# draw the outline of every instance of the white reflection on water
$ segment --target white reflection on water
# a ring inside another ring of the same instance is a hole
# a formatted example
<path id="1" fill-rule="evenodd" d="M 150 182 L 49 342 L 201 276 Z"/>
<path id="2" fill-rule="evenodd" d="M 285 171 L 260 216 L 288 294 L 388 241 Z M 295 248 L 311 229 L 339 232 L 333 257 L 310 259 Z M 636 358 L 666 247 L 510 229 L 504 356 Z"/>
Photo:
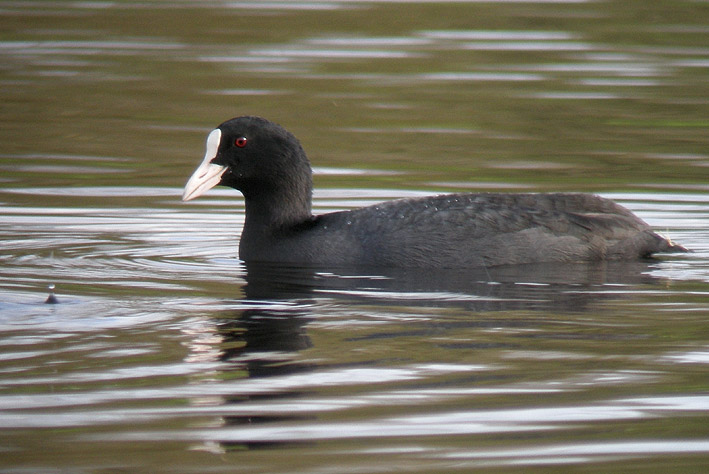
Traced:
<path id="1" fill-rule="evenodd" d="M 546 465 L 580 463 L 596 460 L 608 461 L 633 457 L 657 456 L 663 454 L 681 454 L 704 453 L 709 450 L 709 440 L 674 439 L 658 441 L 650 440 L 572 443 L 557 445 L 535 446 L 529 449 L 501 450 L 478 450 L 466 452 L 453 452 L 445 454 L 431 454 L 436 457 L 460 460 L 468 459 L 475 460 L 475 466 L 480 466 L 480 460 L 489 460 L 496 459 L 498 462 L 489 462 L 482 465 Z"/>
<path id="2" fill-rule="evenodd" d="M 295 426 L 285 423 L 272 423 L 268 425 L 240 425 L 233 427 L 211 428 L 207 430 L 188 430 L 180 432 L 137 432 L 109 434 L 100 437 L 107 440 L 150 440 L 159 439 L 232 442 L 290 442 L 343 439 L 433 436 L 557 430 L 568 428 L 577 428 L 582 424 L 639 419 L 656 416 L 655 410 L 661 410 L 652 398 L 628 401 L 618 400 L 594 405 L 541 408 L 525 408 L 505 410 L 460 411 L 408 416 L 376 418 L 354 423 L 346 422 L 314 423 L 302 422 Z M 706 397 L 676 397 L 669 402 L 678 410 L 701 413 L 709 410 Z M 318 411 L 345 408 L 341 403 L 334 406 L 317 402 L 310 406 Z M 518 448 L 500 457 L 528 456 L 530 451 Z M 594 448 L 592 443 L 586 445 L 585 454 L 604 455 L 605 449 Z M 689 448 L 689 452 L 709 449 L 709 440 L 698 443 L 701 449 Z M 214 411 L 214 407 L 192 407 L 194 413 Z M 298 406 L 281 405 L 280 409 L 287 413 Z M 147 415 L 150 411 L 136 410 L 136 418 Z M 467 457 L 466 452 L 456 451 L 451 456 Z M 267 413 L 273 413 L 271 405 L 267 404 L 262 407 Z M 119 416 L 108 413 L 108 420 L 118 420 Z M 613 445 L 625 445 L 633 442 L 609 442 Z M 223 414 L 229 414 L 229 406 L 221 407 Z M 237 412 L 243 409 L 243 405 L 235 405 Z M 564 449 L 556 444 L 551 450 Z M 621 454 L 638 454 L 632 450 Z M 478 455 L 471 454 L 472 459 Z"/>
<path id="3" fill-rule="evenodd" d="M 576 35 L 567 32 L 555 31 L 530 31 L 508 30 L 429 30 L 418 32 L 421 36 L 438 39 L 465 41 L 473 40 L 520 41 L 551 41 L 556 40 L 565 41 L 575 39 Z"/>
<path id="4" fill-rule="evenodd" d="M 425 73 L 414 76 L 409 76 L 413 79 L 431 81 L 474 81 L 517 82 L 540 81 L 546 78 L 539 74 L 504 72 L 439 72 L 435 73 Z"/>
<path id="5" fill-rule="evenodd" d="M 567 100 L 571 99 L 590 100 L 604 100 L 619 99 L 623 97 L 622 95 L 613 93 L 589 92 L 540 92 L 532 94 L 522 95 L 522 97 L 528 97 L 540 99 L 556 99 Z"/>
<path id="6" fill-rule="evenodd" d="M 180 43 L 162 42 L 127 41 L 61 41 L 54 40 L 50 41 L 0 41 L 0 54 L 15 55 L 54 55 L 58 54 L 87 55 L 103 54 L 112 55 L 120 55 L 128 52 L 132 55 L 142 52 L 172 51 L 185 49 L 185 45 Z"/>
<path id="7" fill-rule="evenodd" d="M 497 41 L 493 42 L 480 41 L 472 43 L 469 42 L 461 45 L 461 49 L 484 51 L 582 51 L 593 50 L 595 47 L 589 44 L 578 42 L 561 42 L 539 41 Z"/>
<path id="8" fill-rule="evenodd" d="M 669 362 L 675 363 L 692 364 L 709 364 L 709 350 L 704 351 L 695 351 L 683 352 L 665 355 L 665 359 Z M 709 294 L 705 295 L 709 297 Z"/>
<path id="9" fill-rule="evenodd" d="M 107 391 L 97 391 L 85 390 L 78 393 L 7 395 L 0 397 L 0 410 L 16 410 L 31 408 L 67 407 L 99 404 L 134 399 L 166 399 L 175 397 L 198 398 L 207 396 L 252 395 L 275 394 L 317 387 L 340 387 L 373 384 L 386 384 L 419 380 L 441 375 L 492 370 L 493 366 L 453 364 L 432 364 L 427 365 L 380 368 L 344 368 L 272 377 L 216 381 L 212 382 L 197 382 L 178 387 L 172 386 L 147 389 L 125 387 Z M 218 411 L 224 414 L 251 413 L 261 410 L 270 412 L 315 411 L 327 406 L 340 409 L 353 408 L 364 405 L 394 405 L 406 402 L 406 393 L 373 392 L 363 397 L 339 397 L 332 399 L 325 397 L 317 397 L 283 404 L 276 399 L 272 402 L 251 402 L 232 405 L 220 402 Z M 116 373 L 124 378 L 136 378 L 184 374 L 198 374 L 220 368 L 221 363 L 217 361 L 211 363 L 194 363 L 155 367 L 146 366 L 143 375 L 132 371 L 141 367 Z M 496 392 L 481 390 L 480 395 L 492 393 L 515 393 L 516 388 L 499 388 Z M 418 398 L 436 400 L 440 394 L 423 392 Z M 80 378 L 73 382 L 91 382 L 90 375 L 75 374 Z M 168 416 L 172 411 L 172 406 L 158 410 Z M 546 393 L 547 390 L 536 391 L 527 388 L 524 393 Z M 2 421 L 3 411 L 0 415 L 0 426 L 9 426 Z M 61 382 L 59 377 L 52 382 Z M 38 380 L 29 383 L 44 383 Z"/>
<path id="10" fill-rule="evenodd" d="M 577 81 L 580 85 L 599 86 L 622 87 L 655 87 L 663 84 L 661 81 L 653 79 L 652 80 L 644 79 L 633 79 L 611 78 L 592 78 L 588 79 L 581 79 Z"/>
<path id="11" fill-rule="evenodd" d="M 205 93 L 210 94 L 230 96 L 264 96 L 285 94 L 289 92 L 284 91 L 280 91 L 263 89 L 226 89 L 222 90 L 215 90 L 205 91 Z"/>
<path id="12" fill-rule="evenodd" d="M 291 10 L 318 11 L 337 10 L 345 7 L 346 4 L 352 2 L 349 0 L 320 1 L 313 2 L 303 1 L 297 1 L 289 2 L 268 0 L 256 2 L 240 1 L 220 3 L 217 6 L 227 8 L 238 9 L 239 11 L 262 10 L 282 10 L 287 11 Z M 201 6 L 204 2 L 198 2 Z"/>
<path id="13" fill-rule="evenodd" d="M 291 48 L 276 49 L 265 49 L 253 50 L 250 54 L 267 57 L 274 56 L 280 59 L 285 58 L 299 59 L 304 58 L 350 59 L 389 59 L 419 57 L 423 55 L 399 51 L 374 50 L 338 49 L 314 49 L 316 48 L 304 49 L 301 47 L 290 49 Z"/>
<path id="14" fill-rule="evenodd" d="M 666 71 L 657 64 L 645 62 L 592 62 L 570 63 L 559 63 L 531 65 L 521 65 L 514 68 L 520 70 L 564 73 L 593 73 L 617 75 L 623 77 L 631 76 L 644 77 L 662 77 L 666 75 Z"/>
<path id="15" fill-rule="evenodd" d="M 411 37 L 330 37 L 328 38 L 315 38 L 305 41 L 309 44 L 321 45 L 344 46 L 350 47 L 355 46 L 363 47 L 382 46 L 395 46 L 399 47 L 408 46 L 424 46 L 432 43 L 430 39 Z"/>

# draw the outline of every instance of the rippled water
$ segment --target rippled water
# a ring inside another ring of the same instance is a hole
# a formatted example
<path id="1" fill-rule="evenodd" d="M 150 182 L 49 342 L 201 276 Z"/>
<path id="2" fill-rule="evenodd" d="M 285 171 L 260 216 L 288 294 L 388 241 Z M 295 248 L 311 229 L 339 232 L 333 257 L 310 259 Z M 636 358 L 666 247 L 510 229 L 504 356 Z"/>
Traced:
<path id="1" fill-rule="evenodd" d="M 709 333 L 709 227 L 707 111 L 709 53 L 704 2 L 485 1 L 419 2 L 341 0 L 304 2 L 15 1 L 0 5 L 0 120 L 0 471 L 7 472 L 530 472 L 702 472 L 709 461 Z M 181 186 L 201 159 L 207 132 L 224 119 L 243 113 L 263 114 L 299 135 L 316 169 L 315 210 L 325 212 L 450 190 L 594 191 L 625 204 L 659 231 L 694 251 L 646 262 L 554 266 L 543 265 L 460 271 L 245 266 L 236 257 L 244 204 L 237 191 L 217 189 L 196 201 L 180 203 Z M 52 285 L 58 304 L 45 304 Z"/>
<path id="2" fill-rule="evenodd" d="M 626 465 L 663 470 L 677 465 L 700 466 L 709 448 L 705 425 L 709 400 L 706 390 L 709 228 L 709 203 L 704 195 L 613 195 L 651 223 L 696 250 L 691 254 L 649 263 L 522 267 L 474 271 L 314 270 L 303 268 L 246 268 L 234 257 L 244 211 L 234 192 L 220 191 L 198 203 L 174 208 L 179 188 L 76 188 L 71 196 L 111 198 L 114 208 L 2 207 L 2 266 L 0 416 L 6 465 L 41 471 L 58 465 L 70 470 L 151 469 L 203 472 L 212 468 L 248 472 L 299 472 L 353 470 L 464 470 L 481 467 L 596 464 L 602 469 Z M 317 194 L 317 212 L 374 202 L 411 193 L 331 189 Z M 44 304 L 47 284 L 56 284 L 57 304 Z M 66 189 L 46 188 L 41 191 L 50 201 L 68 194 Z M 140 195 L 146 207 L 119 205 Z M 5 189 L 4 198 L 18 192 L 38 194 L 34 189 Z"/>

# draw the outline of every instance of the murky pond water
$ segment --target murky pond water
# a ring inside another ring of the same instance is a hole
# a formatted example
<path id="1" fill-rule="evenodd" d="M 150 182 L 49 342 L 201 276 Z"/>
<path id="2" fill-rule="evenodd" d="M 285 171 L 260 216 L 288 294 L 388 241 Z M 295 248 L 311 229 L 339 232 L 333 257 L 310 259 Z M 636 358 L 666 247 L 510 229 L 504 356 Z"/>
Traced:
<path id="1" fill-rule="evenodd" d="M 6 2 L 0 6 L 0 120 L 0 470 L 7 472 L 441 472 L 492 471 L 701 472 L 709 462 L 709 180 L 707 3 L 691 1 L 621 2 L 566 1 L 446 2 L 341 1 L 299 2 Z M 236 258 L 244 204 L 237 191 L 218 189 L 191 203 L 178 202 L 182 185 L 203 156 L 205 135 L 222 120 L 245 113 L 262 115 L 281 123 L 300 137 L 316 169 L 315 211 L 328 212 L 397 198 L 456 190 L 593 191 L 615 199 L 694 252 L 645 262 L 436 271 L 382 269 L 247 267 Z M 59 304 L 44 304 L 52 284 Z"/>

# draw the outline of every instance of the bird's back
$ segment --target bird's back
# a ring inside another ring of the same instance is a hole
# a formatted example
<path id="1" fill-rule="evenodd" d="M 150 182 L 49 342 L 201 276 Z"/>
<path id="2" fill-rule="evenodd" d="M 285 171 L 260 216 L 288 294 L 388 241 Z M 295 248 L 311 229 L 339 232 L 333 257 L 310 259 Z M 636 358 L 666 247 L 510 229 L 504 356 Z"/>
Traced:
<path id="1" fill-rule="evenodd" d="M 607 199 L 585 194 L 484 194 L 453 194 L 423 198 L 399 200 L 345 212 L 327 214 L 318 218 L 315 233 L 319 230 L 329 235 L 330 242 L 321 244 L 322 251 L 312 255 L 314 259 L 330 260 L 334 263 L 419 267 L 467 267 L 540 262 L 557 262 L 634 259 L 646 257 L 653 253 L 680 249 L 652 231 L 645 223 L 625 208 Z"/>

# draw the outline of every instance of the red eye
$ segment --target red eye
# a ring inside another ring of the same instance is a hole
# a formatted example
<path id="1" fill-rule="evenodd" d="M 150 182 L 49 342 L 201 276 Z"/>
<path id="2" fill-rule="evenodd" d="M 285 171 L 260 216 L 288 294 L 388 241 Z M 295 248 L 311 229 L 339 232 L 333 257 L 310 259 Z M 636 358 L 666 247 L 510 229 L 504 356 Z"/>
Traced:
<path id="1" fill-rule="evenodd" d="M 246 146 L 248 141 L 246 137 L 239 137 L 235 139 L 234 143 L 237 147 L 242 148 Z"/>

